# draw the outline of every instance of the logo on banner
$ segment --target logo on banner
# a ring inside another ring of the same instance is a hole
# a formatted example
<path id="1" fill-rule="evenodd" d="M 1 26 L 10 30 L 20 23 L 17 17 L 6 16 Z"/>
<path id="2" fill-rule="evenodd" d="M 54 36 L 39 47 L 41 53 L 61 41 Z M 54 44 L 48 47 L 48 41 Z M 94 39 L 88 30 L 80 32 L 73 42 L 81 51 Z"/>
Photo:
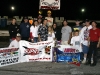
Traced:
<path id="1" fill-rule="evenodd" d="M 46 46 L 45 51 L 46 54 L 50 55 L 51 46 Z"/>
<path id="2" fill-rule="evenodd" d="M 38 55 L 39 53 L 38 49 L 34 48 L 28 48 L 24 46 L 22 46 L 26 49 L 24 55 L 24 56 L 27 55 Z"/>

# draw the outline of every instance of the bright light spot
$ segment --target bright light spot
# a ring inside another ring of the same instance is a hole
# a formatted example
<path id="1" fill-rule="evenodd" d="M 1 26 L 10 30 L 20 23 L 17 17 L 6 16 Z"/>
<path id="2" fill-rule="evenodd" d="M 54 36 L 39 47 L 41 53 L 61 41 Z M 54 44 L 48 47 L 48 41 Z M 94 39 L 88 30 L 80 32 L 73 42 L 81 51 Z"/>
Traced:
<path id="1" fill-rule="evenodd" d="M 80 10 L 83 12 L 86 10 L 84 9 Z"/>
<path id="2" fill-rule="evenodd" d="M 12 10 L 14 10 L 16 8 L 12 6 L 11 9 Z"/>

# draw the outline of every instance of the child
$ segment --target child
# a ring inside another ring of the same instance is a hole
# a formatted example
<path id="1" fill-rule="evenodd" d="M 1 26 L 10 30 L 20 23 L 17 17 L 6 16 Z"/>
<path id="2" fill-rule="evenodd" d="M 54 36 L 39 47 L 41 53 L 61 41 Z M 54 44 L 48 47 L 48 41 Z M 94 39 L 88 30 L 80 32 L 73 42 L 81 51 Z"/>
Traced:
<path id="1" fill-rule="evenodd" d="M 48 40 L 54 40 L 55 38 L 55 36 L 52 26 L 49 26 L 48 29 Z"/>
<path id="2" fill-rule="evenodd" d="M 80 60 L 82 60 L 82 48 L 81 39 L 79 35 L 79 31 L 77 29 L 75 32 L 74 30 L 74 35 L 71 39 L 71 45 L 75 47 L 79 50 L 80 54 Z"/>

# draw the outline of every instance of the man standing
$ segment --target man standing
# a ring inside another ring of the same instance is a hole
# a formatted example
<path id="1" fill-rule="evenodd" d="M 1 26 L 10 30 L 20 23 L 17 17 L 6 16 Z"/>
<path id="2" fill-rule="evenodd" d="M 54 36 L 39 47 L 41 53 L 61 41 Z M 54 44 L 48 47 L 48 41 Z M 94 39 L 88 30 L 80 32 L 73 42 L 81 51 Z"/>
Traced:
<path id="1" fill-rule="evenodd" d="M 89 59 L 87 64 L 90 64 L 90 66 L 96 66 L 97 62 L 97 49 L 100 45 L 100 29 L 99 29 L 95 26 L 97 26 L 97 23 L 94 21 L 92 21 L 92 29 L 90 29 L 89 38 L 90 45 L 89 48 Z M 91 59 L 93 53 L 93 64 L 91 64 Z"/>
<path id="2" fill-rule="evenodd" d="M 13 17 L 12 22 L 9 27 L 10 40 L 10 42 L 16 38 L 16 34 L 19 33 L 19 27 L 16 22 L 16 18 L 14 18 Z"/>
<path id="3" fill-rule="evenodd" d="M 82 28 L 81 33 L 80 31 L 80 36 L 82 40 L 82 46 L 84 57 L 82 58 L 84 58 L 82 62 L 82 63 L 86 63 L 87 55 L 89 49 L 88 44 L 89 31 L 92 27 L 90 24 L 90 21 L 88 20 L 85 21 L 86 26 Z"/>
<path id="4" fill-rule="evenodd" d="M 30 36 L 30 26 L 31 26 L 28 21 L 28 17 L 25 17 L 24 20 L 24 22 L 20 24 L 20 29 L 22 40 L 24 40 L 28 41 Z"/>
<path id="5" fill-rule="evenodd" d="M 68 24 L 66 20 L 65 21 L 64 19 L 63 24 L 64 25 L 61 30 L 62 35 L 61 42 L 62 40 L 61 44 L 64 45 L 68 45 L 70 42 L 71 38 L 71 34 L 72 30 L 70 26 L 66 25 Z"/>
<path id="6" fill-rule="evenodd" d="M 47 41 L 48 35 L 48 31 L 47 20 L 45 18 L 43 21 L 43 25 L 39 26 L 38 33 L 39 42 L 40 41 Z"/>

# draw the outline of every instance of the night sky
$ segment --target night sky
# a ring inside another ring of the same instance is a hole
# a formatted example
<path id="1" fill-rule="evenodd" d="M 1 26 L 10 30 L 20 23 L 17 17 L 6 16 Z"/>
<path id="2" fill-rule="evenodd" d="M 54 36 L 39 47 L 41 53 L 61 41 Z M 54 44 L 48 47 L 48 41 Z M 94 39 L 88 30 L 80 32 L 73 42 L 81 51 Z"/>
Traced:
<path id="1" fill-rule="evenodd" d="M 85 19 L 87 18 L 93 20 L 99 20 L 100 18 L 100 2 L 99 2 L 100 0 L 61 0 L 61 8 L 60 10 L 52 11 L 52 16 L 56 16 L 60 17 L 61 16 L 66 18 L 67 19 Z M 0 16 L 4 16 L 5 15 L 10 16 L 14 15 L 19 16 L 31 16 L 36 17 L 38 16 L 39 6 L 39 0 L 0 0 Z M 15 10 L 13 11 L 12 12 L 10 7 L 12 6 L 15 6 Z M 46 16 L 46 11 L 48 10 L 42 10 L 43 12 L 43 16 Z M 85 11 L 83 14 L 81 11 L 82 8 L 86 9 L 85 10 Z"/>

